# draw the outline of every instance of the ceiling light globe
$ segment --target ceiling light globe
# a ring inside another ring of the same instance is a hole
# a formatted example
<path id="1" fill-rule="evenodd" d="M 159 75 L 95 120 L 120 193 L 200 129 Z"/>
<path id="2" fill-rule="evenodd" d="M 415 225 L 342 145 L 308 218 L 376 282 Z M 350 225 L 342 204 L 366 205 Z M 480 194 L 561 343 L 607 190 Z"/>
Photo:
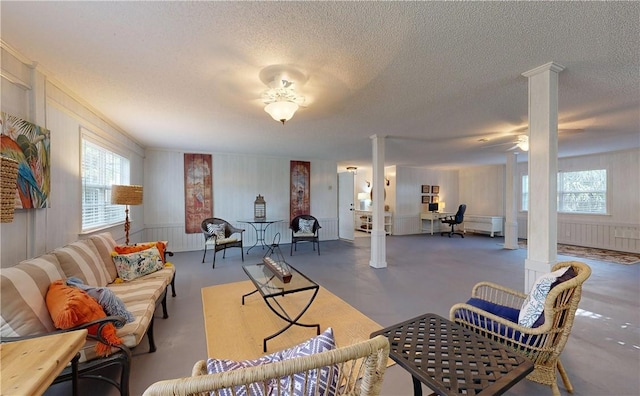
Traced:
<path id="1" fill-rule="evenodd" d="M 278 101 L 267 104 L 264 109 L 274 120 L 282 122 L 283 124 L 287 121 L 291 119 L 299 107 L 296 103 L 288 101 Z"/>

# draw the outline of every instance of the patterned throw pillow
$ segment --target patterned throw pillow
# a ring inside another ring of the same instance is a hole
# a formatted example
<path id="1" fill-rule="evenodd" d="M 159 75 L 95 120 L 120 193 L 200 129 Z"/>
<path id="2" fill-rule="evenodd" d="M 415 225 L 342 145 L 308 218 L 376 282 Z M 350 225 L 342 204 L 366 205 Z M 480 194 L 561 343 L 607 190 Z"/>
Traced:
<path id="1" fill-rule="evenodd" d="M 338 377 L 338 368 L 335 366 L 318 368 L 311 370 L 307 373 L 298 373 L 293 375 L 293 396 L 301 396 L 315 394 L 316 384 L 318 382 L 318 394 L 323 395 L 332 396 L 336 394 L 337 381 Z M 282 360 L 287 360 L 331 350 L 336 348 L 332 328 L 329 328 L 321 334 L 303 343 L 286 350 L 282 351 L 281 356 Z M 281 378 L 280 383 L 283 389 L 290 389 L 291 385 L 291 376 Z M 305 376 L 307 376 L 307 381 L 306 388 L 303 388 L 305 383 Z"/>
<path id="2" fill-rule="evenodd" d="M 115 252 L 112 253 L 112 257 L 118 273 L 119 277 L 125 281 L 129 281 L 148 274 L 163 269 L 163 264 L 158 250 L 155 246 L 153 247 L 136 253 L 124 254 L 120 255 Z"/>
<path id="3" fill-rule="evenodd" d="M 313 233 L 313 227 L 314 221 L 312 220 L 301 219 L 303 218 L 299 219 L 298 228 L 298 232 L 303 233 Z"/>
<path id="4" fill-rule="evenodd" d="M 518 319 L 519 325 L 526 327 L 532 327 L 544 310 L 544 303 L 553 283 L 567 271 L 569 267 L 565 267 L 553 272 L 541 275 L 534 284 L 529 294 L 522 305 Z"/>
<path id="5" fill-rule="evenodd" d="M 225 237 L 225 225 L 223 224 L 214 224 L 210 223 L 206 225 L 209 233 L 216 236 L 216 239 L 224 239 Z"/>
<path id="6" fill-rule="evenodd" d="M 262 365 L 309 355 L 329 350 L 336 348 L 332 328 L 328 328 L 323 333 L 300 344 L 291 348 L 273 353 L 254 360 L 236 361 L 232 360 L 208 358 L 207 363 L 208 374 L 213 374 Z M 294 375 L 294 396 L 310 394 L 314 394 L 316 383 L 320 379 L 319 394 L 330 396 L 336 394 L 337 372 L 337 367 L 322 367 L 319 374 L 317 369 L 310 371 L 307 381 L 307 391 L 303 392 L 303 386 L 305 379 L 304 373 Z M 273 379 L 265 383 L 254 383 L 249 385 L 249 394 L 245 386 L 237 386 L 234 394 L 230 388 L 219 391 L 219 396 L 263 396 L 271 394 L 272 390 L 277 388 L 277 380 Z M 284 389 L 290 389 L 290 377 L 284 377 L 280 381 Z M 327 383 L 330 371 L 333 370 L 331 384 Z M 266 394 L 261 390 L 266 388 Z"/>

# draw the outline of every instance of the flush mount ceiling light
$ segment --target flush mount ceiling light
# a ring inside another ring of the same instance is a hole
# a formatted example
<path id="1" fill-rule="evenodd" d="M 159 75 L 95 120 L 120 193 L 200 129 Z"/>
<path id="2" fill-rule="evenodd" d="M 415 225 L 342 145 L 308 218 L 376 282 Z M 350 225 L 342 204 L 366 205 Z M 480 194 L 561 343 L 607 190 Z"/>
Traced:
<path id="1" fill-rule="evenodd" d="M 274 120 L 284 123 L 292 118 L 299 107 L 304 102 L 305 98 L 295 92 L 295 82 L 288 79 L 284 76 L 278 76 L 269 84 L 270 88 L 262 94 L 262 100 L 266 105 L 264 109 Z"/>

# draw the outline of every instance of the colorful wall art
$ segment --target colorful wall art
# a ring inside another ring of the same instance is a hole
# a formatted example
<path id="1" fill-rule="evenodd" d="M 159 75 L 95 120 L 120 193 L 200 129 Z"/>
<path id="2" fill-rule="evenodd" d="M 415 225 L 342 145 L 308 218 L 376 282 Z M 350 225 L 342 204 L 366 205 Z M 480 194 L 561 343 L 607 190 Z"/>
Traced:
<path id="1" fill-rule="evenodd" d="M 1 117 L 0 154 L 18 162 L 18 170 L 15 209 L 45 208 L 49 206 L 51 165 L 50 160 L 50 131 L 44 128 L 12 115 L 2 112 Z"/>
<path id="2" fill-rule="evenodd" d="M 301 214 L 310 214 L 310 162 L 300 161 L 290 161 L 290 220 Z"/>
<path id="3" fill-rule="evenodd" d="M 189 154 L 185 153 L 184 158 L 185 202 L 185 233 L 201 233 L 201 222 L 207 218 L 213 217 L 212 166 L 212 156 L 207 154 Z"/>

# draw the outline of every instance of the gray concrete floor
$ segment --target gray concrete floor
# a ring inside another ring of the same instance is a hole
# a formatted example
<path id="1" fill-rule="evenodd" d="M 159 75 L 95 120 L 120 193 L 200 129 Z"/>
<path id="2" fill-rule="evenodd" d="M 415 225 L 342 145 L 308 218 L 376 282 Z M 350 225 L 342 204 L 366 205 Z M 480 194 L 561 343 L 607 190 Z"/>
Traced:
<path id="1" fill-rule="evenodd" d="M 465 239 L 425 235 L 391 236 L 387 238 L 387 269 L 369 268 L 370 238 L 356 238 L 354 242 L 338 241 L 321 242 L 321 256 L 311 250 L 311 244 L 299 244 L 298 251 L 289 257 L 289 244 L 281 246 L 287 260 L 299 270 L 383 326 L 388 326 L 429 311 L 447 317 L 451 305 L 468 300 L 472 286 L 478 281 L 489 280 L 522 291 L 524 283 L 524 262 L 527 250 L 502 250 L 502 238 L 470 234 Z M 640 264 L 625 265 L 580 259 L 592 267 L 593 273 L 584 285 L 582 298 L 572 332 L 562 356 L 562 360 L 577 395 L 640 395 Z M 165 320 L 156 312 L 155 329 L 157 353 L 146 353 L 146 339 L 134 351 L 130 389 L 132 395 L 141 395 L 148 385 L 158 380 L 189 376 L 195 360 L 207 359 L 200 289 L 207 286 L 245 280 L 239 249 L 231 249 L 224 260 L 219 253 L 215 270 L 211 268 L 211 256 L 202 264 L 202 251 L 176 253 L 171 260 L 177 267 L 177 297 L 168 299 L 169 318 Z M 396 364 L 386 371 L 382 395 L 413 395 L 411 376 Z M 508 390 L 507 395 L 551 395 L 550 388 L 524 380 Z M 91 381 L 81 381 L 81 394 L 102 395 L 116 395 L 114 390 Z M 70 394 L 68 384 L 61 384 L 48 389 L 47 395 Z M 264 251 L 254 249 L 245 258 L 245 264 L 258 263 Z M 557 261 L 576 260 L 568 256 L 559 256 Z M 560 381 L 561 393 L 568 393 Z M 430 391 L 424 386 L 425 395 Z"/>

